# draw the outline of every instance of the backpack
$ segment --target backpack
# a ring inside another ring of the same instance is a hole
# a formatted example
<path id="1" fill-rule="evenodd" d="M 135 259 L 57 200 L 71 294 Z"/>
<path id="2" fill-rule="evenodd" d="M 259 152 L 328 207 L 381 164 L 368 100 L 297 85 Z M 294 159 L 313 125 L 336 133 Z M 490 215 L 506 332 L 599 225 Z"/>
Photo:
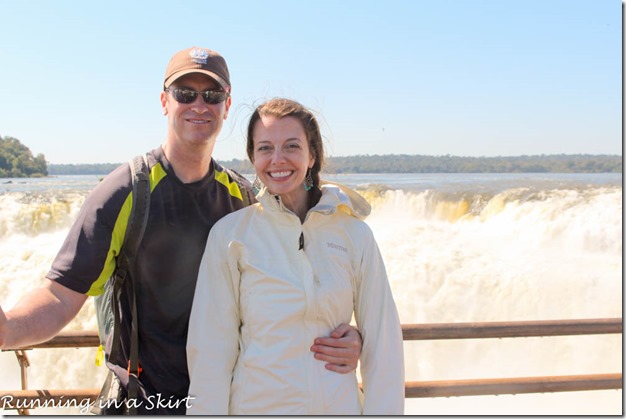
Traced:
<path id="1" fill-rule="evenodd" d="M 131 210 L 126 231 L 121 249 L 116 261 L 116 268 L 110 279 L 106 282 L 103 294 L 96 296 L 94 300 L 100 341 L 96 364 L 101 365 L 104 359 L 113 359 L 119 350 L 119 335 L 121 319 L 119 303 L 125 280 L 128 274 L 134 267 L 134 260 L 146 227 L 149 213 L 150 199 L 150 171 L 146 155 L 133 157 L 129 162 L 131 171 L 133 198 Z M 120 414 L 124 413 L 124 392 L 115 374 L 109 369 L 103 386 L 91 410 L 93 414 L 102 415 Z M 136 399 L 138 388 L 138 378 L 141 370 L 138 359 L 138 335 L 136 303 L 134 285 L 131 280 L 132 296 L 132 316 L 130 358 L 128 368 L 129 378 L 127 399 Z M 244 206 L 252 204 L 248 189 L 241 185 L 239 176 L 229 169 L 223 168 L 238 185 L 241 189 Z M 130 403 L 127 414 L 136 415 L 136 403 Z"/>
<path id="2" fill-rule="evenodd" d="M 107 361 L 115 356 L 119 350 L 120 314 L 119 303 L 124 283 L 129 272 L 133 269 L 135 257 L 146 227 L 149 213 L 150 197 L 150 189 L 149 168 L 146 156 L 142 155 L 135 157 L 129 161 L 132 181 L 132 205 L 124 240 L 117 258 L 115 271 L 111 277 L 106 283 L 104 293 L 94 298 L 100 343 L 96 364 L 102 363 L 102 358 L 106 357 Z M 120 414 L 123 410 L 123 394 L 117 378 L 110 369 L 102 389 L 93 406 L 92 413 L 99 414 Z M 137 313 L 135 294 L 133 285 L 130 359 L 128 368 L 129 374 L 128 399 L 136 399 L 139 375 Z M 136 414 L 134 402 L 129 410 L 129 414 Z"/>

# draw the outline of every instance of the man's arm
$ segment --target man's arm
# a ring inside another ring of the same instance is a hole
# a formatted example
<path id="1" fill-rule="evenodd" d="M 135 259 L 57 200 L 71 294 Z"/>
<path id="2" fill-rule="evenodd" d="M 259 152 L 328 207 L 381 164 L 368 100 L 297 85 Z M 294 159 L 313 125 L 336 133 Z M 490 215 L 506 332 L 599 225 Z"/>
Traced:
<path id="1" fill-rule="evenodd" d="M 356 328 L 347 324 L 343 323 L 332 332 L 330 337 L 324 337 L 316 338 L 310 350 L 315 353 L 314 357 L 319 360 L 327 362 L 326 369 L 343 374 L 350 372 L 356 369 L 361 352 L 362 346 L 362 340 L 360 334 Z"/>
<path id="2" fill-rule="evenodd" d="M 12 349 L 26 346 L 46 341 L 53 337 L 78 314 L 88 296 L 72 290 L 53 281 L 46 281 L 47 283 L 29 293 L 19 301 L 13 309 L 5 313 L 0 306 L 0 349 Z"/>

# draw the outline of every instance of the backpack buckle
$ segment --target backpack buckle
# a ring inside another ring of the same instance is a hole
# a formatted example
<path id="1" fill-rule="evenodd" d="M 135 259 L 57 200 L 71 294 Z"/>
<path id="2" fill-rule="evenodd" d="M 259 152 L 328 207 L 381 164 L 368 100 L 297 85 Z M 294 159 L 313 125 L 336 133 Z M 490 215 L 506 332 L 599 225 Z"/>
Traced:
<path id="1" fill-rule="evenodd" d="M 137 367 L 137 371 L 132 371 L 131 373 L 130 359 L 128 362 L 128 366 L 127 371 L 129 376 L 133 375 L 137 378 L 139 378 L 140 374 L 142 371 L 143 370 L 139 362 L 138 363 Z"/>

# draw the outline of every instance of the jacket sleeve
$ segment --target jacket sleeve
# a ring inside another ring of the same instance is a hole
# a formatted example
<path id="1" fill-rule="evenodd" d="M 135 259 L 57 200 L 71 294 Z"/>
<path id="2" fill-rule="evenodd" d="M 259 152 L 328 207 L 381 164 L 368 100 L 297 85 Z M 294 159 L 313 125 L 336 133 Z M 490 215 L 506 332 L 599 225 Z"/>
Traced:
<path id="1" fill-rule="evenodd" d="M 355 306 L 355 316 L 363 341 L 360 365 L 364 396 L 363 415 L 403 415 L 405 391 L 404 373 L 403 338 L 399 317 L 388 280 L 383 260 L 371 231 L 368 226 L 356 282 L 357 288 Z"/>
<path id="2" fill-rule="evenodd" d="M 232 248 L 220 232 L 226 230 L 218 228 L 219 222 L 210 232 L 205 251 L 200 266 L 189 323 L 187 343 L 187 358 L 190 381 L 189 394 L 191 407 L 186 410 L 188 415 L 228 415 L 229 411 L 230 389 L 234 367 L 239 353 L 238 333 L 239 329 L 238 288 L 232 285 L 239 282 L 237 263 L 231 252 Z"/>

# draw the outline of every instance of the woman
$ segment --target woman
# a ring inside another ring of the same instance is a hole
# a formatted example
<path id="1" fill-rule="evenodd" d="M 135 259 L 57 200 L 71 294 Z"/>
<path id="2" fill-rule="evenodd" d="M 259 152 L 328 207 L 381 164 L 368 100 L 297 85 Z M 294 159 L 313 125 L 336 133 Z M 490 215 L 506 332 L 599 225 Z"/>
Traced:
<path id="1" fill-rule="evenodd" d="M 357 194 L 343 187 L 320 182 L 319 174 L 324 160 L 323 146 L 319 126 L 313 115 L 299 103 L 285 99 L 273 99 L 258 107 L 248 125 L 247 152 L 257 174 L 258 203 L 224 217 L 211 230 L 199 272 L 190 321 L 187 346 L 191 404 L 187 414 L 246 415 L 403 414 L 404 388 L 402 333 L 383 262 L 371 230 L 361 219 L 368 214 L 369 205 Z M 327 370 L 309 352 L 309 344 L 315 336 L 328 335 L 339 323 L 351 321 L 353 314 L 363 339 L 360 367 L 364 392 L 359 391 L 356 373 L 341 375 Z"/>

